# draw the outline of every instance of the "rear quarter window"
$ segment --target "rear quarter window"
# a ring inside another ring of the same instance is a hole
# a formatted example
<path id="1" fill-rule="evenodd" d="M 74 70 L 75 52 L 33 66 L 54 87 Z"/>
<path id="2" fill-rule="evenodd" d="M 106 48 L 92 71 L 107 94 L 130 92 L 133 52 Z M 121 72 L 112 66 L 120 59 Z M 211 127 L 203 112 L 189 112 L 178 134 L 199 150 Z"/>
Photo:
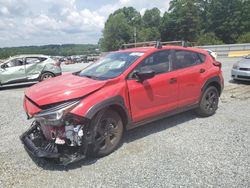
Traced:
<path id="1" fill-rule="evenodd" d="M 206 55 L 199 53 L 197 53 L 201 61 L 201 63 L 205 62 L 206 58 Z"/>

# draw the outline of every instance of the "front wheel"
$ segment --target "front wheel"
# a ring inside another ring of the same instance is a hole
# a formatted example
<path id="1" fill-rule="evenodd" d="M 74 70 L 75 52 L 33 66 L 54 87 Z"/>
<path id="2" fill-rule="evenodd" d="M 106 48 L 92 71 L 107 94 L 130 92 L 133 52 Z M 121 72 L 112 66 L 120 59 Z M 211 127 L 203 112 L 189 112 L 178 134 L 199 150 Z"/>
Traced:
<path id="1" fill-rule="evenodd" d="M 216 110 L 218 109 L 219 97 L 219 93 L 216 87 L 212 86 L 211 86 L 207 88 L 203 94 L 200 101 L 199 106 L 196 110 L 196 113 L 201 116 L 203 117 L 207 117 L 212 115 L 215 114 Z"/>
<path id="2" fill-rule="evenodd" d="M 119 114 L 116 112 L 110 109 L 104 111 L 100 111 L 94 118 L 91 123 L 93 127 L 93 136 L 94 140 L 92 145 L 90 149 L 90 155 L 94 156 L 95 157 L 100 157 L 105 156 L 111 153 L 118 147 L 122 137 L 123 133 L 123 123 L 121 118 Z"/>

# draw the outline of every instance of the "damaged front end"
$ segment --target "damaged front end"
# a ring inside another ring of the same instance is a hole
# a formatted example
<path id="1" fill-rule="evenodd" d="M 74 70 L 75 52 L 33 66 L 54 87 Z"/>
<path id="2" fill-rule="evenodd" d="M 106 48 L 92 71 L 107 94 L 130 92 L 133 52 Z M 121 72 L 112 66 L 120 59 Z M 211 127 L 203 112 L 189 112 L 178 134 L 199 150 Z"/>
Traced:
<path id="1" fill-rule="evenodd" d="M 89 129 L 89 120 L 74 114 L 71 114 L 70 111 L 79 104 L 79 101 L 72 101 L 61 104 L 38 113 L 34 116 L 35 120 L 32 124 L 29 130 L 24 133 L 20 138 L 26 149 L 29 153 L 36 157 L 48 158 L 52 158 L 59 159 L 59 162 L 64 165 L 80 160 L 86 157 L 88 146 L 91 142 L 91 139 Z"/>

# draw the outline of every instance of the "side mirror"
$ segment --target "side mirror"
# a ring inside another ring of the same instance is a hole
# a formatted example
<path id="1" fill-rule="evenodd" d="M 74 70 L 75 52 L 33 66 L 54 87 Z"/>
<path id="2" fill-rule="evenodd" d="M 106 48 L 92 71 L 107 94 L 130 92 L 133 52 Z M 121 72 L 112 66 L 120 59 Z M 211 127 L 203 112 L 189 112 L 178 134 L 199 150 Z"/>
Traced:
<path id="1" fill-rule="evenodd" d="M 147 70 L 145 71 L 135 72 L 134 75 L 138 80 L 138 81 L 143 82 L 143 81 L 154 77 L 155 76 L 155 72 L 152 70 Z"/>

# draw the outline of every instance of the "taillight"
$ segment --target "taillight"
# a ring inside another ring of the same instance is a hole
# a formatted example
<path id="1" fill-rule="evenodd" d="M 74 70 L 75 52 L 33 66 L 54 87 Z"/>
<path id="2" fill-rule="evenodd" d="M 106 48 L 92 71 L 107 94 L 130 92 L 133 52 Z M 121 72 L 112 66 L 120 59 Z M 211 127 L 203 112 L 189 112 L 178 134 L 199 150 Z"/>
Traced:
<path id="1" fill-rule="evenodd" d="M 215 62 L 214 60 L 213 65 L 218 67 L 221 68 L 222 66 L 222 64 L 220 62 L 216 61 Z"/>

